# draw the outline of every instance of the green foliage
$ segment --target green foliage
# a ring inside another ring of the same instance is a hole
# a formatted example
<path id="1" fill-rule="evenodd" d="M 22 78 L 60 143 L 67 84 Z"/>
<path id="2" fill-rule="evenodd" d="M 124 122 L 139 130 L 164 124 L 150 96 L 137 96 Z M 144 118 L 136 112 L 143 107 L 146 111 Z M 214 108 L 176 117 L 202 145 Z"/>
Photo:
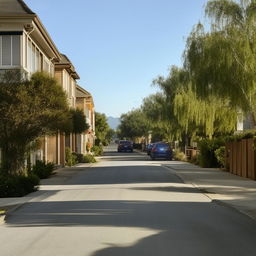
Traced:
<path id="1" fill-rule="evenodd" d="M 213 95 L 203 98 L 199 97 L 193 87 L 193 84 L 189 73 L 184 69 L 173 66 L 171 69 L 169 74 L 166 78 L 160 77 L 153 82 L 163 91 L 144 99 L 142 109 L 151 124 L 153 135 L 168 141 L 179 140 L 186 140 L 199 134 L 204 137 L 209 136 L 210 138 L 215 135 L 230 134 L 235 130 L 237 119 L 237 114 L 235 110 L 230 108 L 227 100 L 223 100 L 220 98 Z"/>
<path id="2" fill-rule="evenodd" d="M 93 155 L 88 154 L 84 156 L 83 161 L 85 163 L 96 163 L 97 162 Z"/>
<path id="3" fill-rule="evenodd" d="M 68 147 L 66 147 L 65 150 L 65 155 L 66 165 L 71 167 L 72 166 L 76 164 L 77 164 L 77 157 L 75 153 L 74 154 L 72 153 L 70 148 Z"/>
<path id="4" fill-rule="evenodd" d="M 226 142 L 239 141 L 243 140 L 241 139 L 246 139 L 255 138 L 256 134 L 256 131 L 254 130 L 249 130 L 251 131 L 246 131 L 238 134 L 232 135 L 234 136 L 229 136 L 225 138 Z"/>
<path id="5" fill-rule="evenodd" d="M 102 146 L 100 146 L 94 145 L 91 149 L 91 150 L 95 156 L 101 156 L 103 154 L 103 150 Z"/>
<path id="6" fill-rule="evenodd" d="M 123 139 L 125 138 L 128 139 L 133 140 L 137 137 L 141 137 L 147 135 L 149 131 L 149 124 L 143 111 L 139 109 L 137 109 L 129 112 L 125 114 L 121 115 L 120 122 L 120 124 L 118 128 L 119 130 L 119 137 Z"/>
<path id="7" fill-rule="evenodd" d="M 174 149 L 176 150 L 173 150 L 173 159 L 179 161 L 186 161 L 186 156 L 183 152 L 178 149 Z"/>
<path id="8" fill-rule="evenodd" d="M 114 129 L 109 128 L 106 134 L 106 137 L 105 137 L 108 144 L 112 141 L 116 133 Z"/>
<path id="9" fill-rule="evenodd" d="M 225 167 L 226 164 L 225 159 L 225 146 L 221 146 L 220 148 L 216 149 L 214 153 L 215 153 L 215 156 L 220 166 L 221 167 Z"/>
<path id="10" fill-rule="evenodd" d="M 76 163 L 83 163 L 83 161 L 84 155 L 79 153 L 73 152 L 72 155 L 74 155 L 76 159 Z"/>
<path id="11" fill-rule="evenodd" d="M 58 130 L 62 130 L 65 124 L 69 122 L 68 107 L 66 96 L 62 88 L 55 79 L 44 73 L 37 73 L 33 74 L 30 80 L 24 79 L 25 75 L 17 71 L 7 71 L 1 76 L 0 83 L 0 147 L 2 150 L 2 169 L 5 174 L 16 174 L 24 172 L 24 165 L 26 153 L 29 150 L 31 143 L 39 137 L 51 132 L 55 132 Z"/>
<path id="12" fill-rule="evenodd" d="M 72 119 L 72 128 L 71 132 L 75 133 L 82 133 L 89 129 L 89 126 L 86 121 L 86 118 L 83 111 L 79 109 L 71 109 L 70 111 Z"/>
<path id="13" fill-rule="evenodd" d="M 197 165 L 199 165 L 199 156 L 197 155 L 193 156 L 189 161 L 191 163 Z"/>
<path id="14" fill-rule="evenodd" d="M 225 145 L 225 139 L 221 138 L 217 138 L 219 139 L 211 139 L 213 140 L 205 139 L 203 140 L 198 143 L 200 152 L 199 155 L 199 164 L 201 167 L 212 168 L 216 167 L 220 167 L 220 165 L 216 157 L 215 152 L 216 150 Z"/>
<path id="15" fill-rule="evenodd" d="M 31 174 L 27 176 L 21 175 L 1 175 L 0 178 L 0 197 L 20 197 L 35 191 L 38 189 L 39 181 L 40 181 L 38 177 L 38 176 Z"/>
<path id="16" fill-rule="evenodd" d="M 198 24 L 189 37 L 187 43 L 187 48 L 185 52 L 185 65 L 191 75 L 194 87 L 198 95 L 204 98 L 212 95 L 228 101 L 230 107 L 242 109 L 245 113 L 251 113 L 255 124 L 256 106 L 256 86 L 255 88 L 256 78 L 255 72 L 256 66 L 256 24 L 255 1 L 244 1 L 224 0 L 212 0 L 207 3 L 205 11 L 211 22 L 211 28 L 210 32 L 205 32 L 202 24 Z"/>
<path id="17" fill-rule="evenodd" d="M 47 163 L 44 161 L 37 160 L 35 165 L 32 168 L 32 174 L 37 175 L 40 179 L 44 179 L 47 178 L 52 175 L 55 168 L 54 163 L 49 162 Z"/>
<path id="18" fill-rule="evenodd" d="M 74 153 L 72 153 L 74 157 L 75 155 L 76 160 L 76 164 L 77 162 L 80 163 L 95 163 L 96 161 L 96 160 L 93 155 L 89 154 L 87 154 L 85 155 L 73 152 Z"/>
<path id="19" fill-rule="evenodd" d="M 99 146 L 99 145 L 104 144 L 102 145 L 107 145 L 109 142 L 107 138 L 107 135 L 110 129 L 110 128 L 107 122 L 107 118 L 105 114 L 100 113 L 96 112 L 95 115 L 95 133 L 96 137 L 95 144 Z"/>

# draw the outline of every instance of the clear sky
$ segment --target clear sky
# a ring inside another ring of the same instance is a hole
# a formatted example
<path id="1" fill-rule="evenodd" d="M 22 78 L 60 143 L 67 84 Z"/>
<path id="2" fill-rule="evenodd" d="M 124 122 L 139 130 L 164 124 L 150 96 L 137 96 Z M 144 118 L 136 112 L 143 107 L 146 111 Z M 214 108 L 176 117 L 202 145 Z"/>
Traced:
<path id="1" fill-rule="evenodd" d="M 78 83 L 92 94 L 94 98 L 96 111 L 104 113 L 108 116 L 117 117 L 141 105 L 143 98 L 156 91 L 151 85 L 153 79 L 160 75 L 166 76 L 171 65 L 182 65 L 182 55 L 187 37 L 195 24 L 200 20 L 204 21 L 204 14 L 203 7 L 207 0 L 72 0 L 25 0 L 28 6 L 38 15 L 60 51 L 69 57 L 81 78 Z"/>

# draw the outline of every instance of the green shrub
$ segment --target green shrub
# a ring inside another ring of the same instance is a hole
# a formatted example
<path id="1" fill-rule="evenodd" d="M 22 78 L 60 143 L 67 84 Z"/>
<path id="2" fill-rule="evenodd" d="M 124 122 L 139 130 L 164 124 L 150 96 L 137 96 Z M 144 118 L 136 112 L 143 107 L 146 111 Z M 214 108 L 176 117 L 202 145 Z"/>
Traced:
<path id="1" fill-rule="evenodd" d="M 243 139 L 247 139 L 254 138 L 256 135 L 256 131 L 254 130 L 247 130 L 249 131 L 241 132 L 241 133 L 230 136 L 229 136 L 225 138 L 226 142 L 239 141 L 241 141 Z"/>
<path id="2" fill-rule="evenodd" d="M 37 175 L 40 179 L 44 179 L 49 177 L 53 173 L 54 169 L 55 168 L 54 163 L 51 162 L 45 163 L 45 161 L 37 160 L 35 165 L 32 168 L 32 174 L 33 174 Z"/>
<path id="3" fill-rule="evenodd" d="M 183 152 L 178 149 L 174 149 L 176 150 L 173 150 L 173 159 L 179 161 L 186 161 L 186 156 Z"/>
<path id="4" fill-rule="evenodd" d="M 84 163 L 95 163 L 96 161 L 96 160 L 93 155 L 87 154 L 88 155 L 84 155 L 83 160 Z"/>
<path id="5" fill-rule="evenodd" d="M 101 156 L 103 153 L 103 147 L 101 146 L 94 145 L 91 149 L 91 150 L 95 156 Z"/>
<path id="6" fill-rule="evenodd" d="M 220 138 L 216 139 L 211 139 L 213 140 L 205 139 L 203 140 L 198 143 L 200 152 L 198 159 L 199 159 L 199 165 L 202 167 L 209 168 L 220 167 L 220 164 L 217 159 L 215 155 L 215 150 L 225 145 L 225 141 L 223 138 Z"/>
<path id="7" fill-rule="evenodd" d="M 199 156 L 197 155 L 193 156 L 189 161 L 191 163 L 197 165 L 199 165 Z"/>
<path id="8" fill-rule="evenodd" d="M 72 154 L 71 149 L 68 147 L 66 147 L 65 152 L 66 165 L 68 166 L 72 166 L 76 164 L 77 164 L 77 159 L 76 154 Z"/>
<path id="9" fill-rule="evenodd" d="M 215 155 L 217 160 L 221 167 L 225 167 L 226 163 L 225 162 L 225 146 L 221 146 L 221 147 L 215 150 Z"/>
<path id="10" fill-rule="evenodd" d="M 40 183 L 39 177 L 33 174 L 29 174 L 28 176 L 21 175 L 9 176 L 0 176 L 0 197 L 20 197 L 35 191 L 38 189 L 39 181 Z"/>
<path id="11" fill-rule="evenodd" d="M 80 163 L 84 163 L 83 162 L 84 155 L 82 154 L 73 152 L 72 154 L 76 157 L 76 162 Z"/>

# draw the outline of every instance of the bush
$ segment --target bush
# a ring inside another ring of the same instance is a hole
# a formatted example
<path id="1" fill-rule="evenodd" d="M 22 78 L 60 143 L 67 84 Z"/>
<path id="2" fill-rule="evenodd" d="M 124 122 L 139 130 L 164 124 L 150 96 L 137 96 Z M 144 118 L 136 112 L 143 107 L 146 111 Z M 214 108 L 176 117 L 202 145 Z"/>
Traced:
<path id="1" fill-rule="evenodd" d="M 176 150 L 173 150 L 173 159 L 179 161 L 186 161 L 186 156 L 183 152 L 178 149 L 174 149 Z"/>
<path id="2" fill-rule="evenodd" d="M 199 159 L 198 155 L 194 156 L 188 161 L 191 163 L 197 165 L 199 165 Z"/>
<path id="3" fill-rule="evenodd" d="M 215 150 L 215 155 L 217 160 L 221 167 L 225 167 L 226 164 L 225 159 L 225 146 L 221 146 L 221 147 Z"/>
<path id="4" fill-rule="evenodd" d="M 77 153 L 72 153 L 76 158 L 78 163 L 95 163 L 96 161 L 96 160 L 93 155 L 89 154 L 85 155 Z"/>
<path id="5" fill-rule="evenodd" d="M 39 177 L 33 174 L 29 174 L 28 176 L 21 175 L 9 176 L 0 176 L 0 197 L 20 197 L 35 191 L 38 189 L 39 181 L 40 183 Z"/>
<path id="6" fill-rule="evenodd" d="M 200 152 L 199 157 L 199 165 L 202 167 L 209 168 L 220 167 L 220 164 L 217 159 L 215 155 L 215 150 L 225 145 L 225 140 L 221 138 L 217 138 L 219 139 L 215 139 L 209 140 L 210 139 L 205 139 L 199 142 L 199 148 Z"/>
<path id="7" fill-rule="evenodd" d="M 45 161 L 37 160 L 35 165 L 32 168 L 32 174 L 33 174 L 37 175 L 40 179 L 44 179 L 49 177 L 53 173 L 54 169 L 55 168 L 54 163 L 48 162 L 49 163 L 45 163 Z"/>
<path id="8" fill-rule="evenodd" d="M 72 154 L 71 149 L 68 147 L 66 147 L 65 152 L 66 165 L 71 166 L 75 165 L 76 163 L 77 165 L 77 158 L 76 154 Z"/>
<path id="9" fill-rule="evenodd" d="M 94 145 L 91 149 L 91 150 L 95 156 L 101 156 L 103 153 L 103 147 L 101 146 Z"/>
<path id="10" fill-rule="evenodd" d="M 96 161 L 96 160 L 93 155 L 87 154 L 88 155 L 84 155 L 83 160 L 84 163 L 95 163 Z"/>
<path id="11" fill-rule="evenodd" d="M 82 154 L 73 152 L 72 154 L 75 156 L 76 160 L 76 162 L 80 163 L 84 163 L 83 162 L 84 155 Z"/>

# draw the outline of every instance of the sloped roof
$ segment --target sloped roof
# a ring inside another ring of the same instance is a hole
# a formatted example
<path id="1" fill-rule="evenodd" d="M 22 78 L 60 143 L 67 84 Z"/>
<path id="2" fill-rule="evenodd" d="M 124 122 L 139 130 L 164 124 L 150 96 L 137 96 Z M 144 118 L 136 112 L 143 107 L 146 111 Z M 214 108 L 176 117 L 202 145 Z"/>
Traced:
<path id="1" fill-rule="evenodd" d="M 94 107 L 94 101 L 92 96 L 91 93 L 90 93 L 86 90 L 77 84 L 76 85 L 76 97 L 79 98 L 85 98 L 91 102 Z"/>
<path id="2" fill-rule="evenodd" d="M 73 78 L 77 79 L 81 79 L 80 78 L 78 74 L 75 69 L 75 68 L 69 58 L 64 54 L 60 54 L 60 58 L 61 57 L 59 62 L 55 64 L 55 68 L 56 67 L 63 69 L 63 68 L 67 69 L 69 73 L 73 76 Z"/>
<path id="3" fill-rule="evenodd" d="M 23 0 L 0 0 L 0 15 L 22 15 L 31 14 L 35 14 L 25 3 Z"/>
<path id="4" fill-rule="evenodd" d="M 76 90 L 77 88 L 76 93 L 76 97 L 92 97 L 92 95 L 86 90 L 77 84 L 76 85 Z"/>
<path id="5" fill-rule="evenodd" d="M 61 58 L 59 64 L 72 64 L 68 57 L 64 54 L 61 53 Z"/>

